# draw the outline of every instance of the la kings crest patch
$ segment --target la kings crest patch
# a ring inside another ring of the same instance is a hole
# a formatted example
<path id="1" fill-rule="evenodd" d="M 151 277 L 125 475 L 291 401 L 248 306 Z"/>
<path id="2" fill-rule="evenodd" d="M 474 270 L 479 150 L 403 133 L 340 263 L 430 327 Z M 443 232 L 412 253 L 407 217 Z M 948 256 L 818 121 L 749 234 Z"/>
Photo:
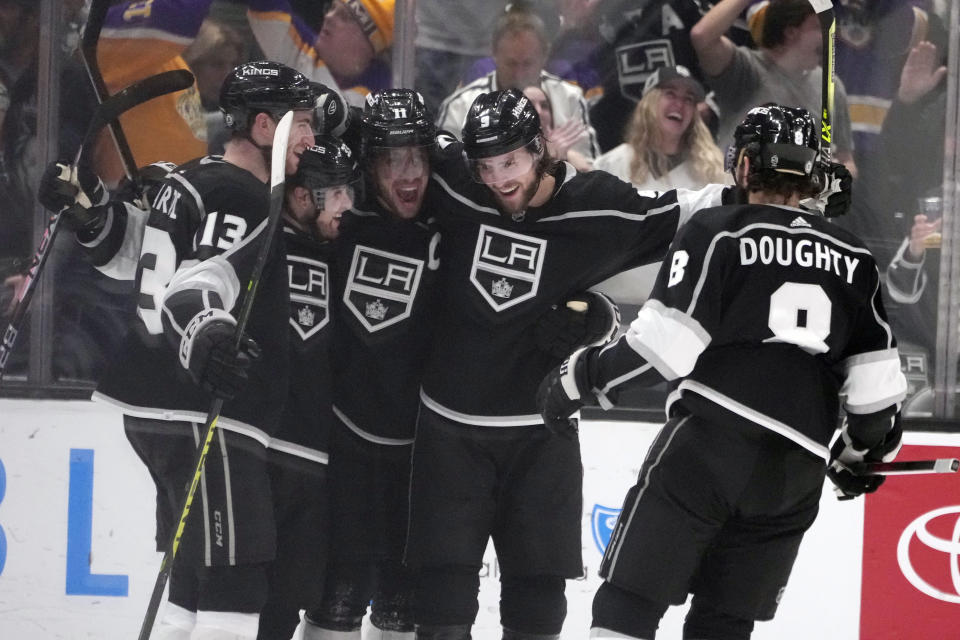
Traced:
<path id="1" fill-rule="evenodd" d="M 288 255 L 287 260 L 290 295 L 290 314 L 289 323 L 301 338 L 305 342 L 329 323 L 329 266 L 323 262 L 300 256 Z"/>
<path id="2" fill-rule="evenodd" d="M 344 303 L 361 324 L 371 333 L 381 330 L 405 319 L 410 316 L 423 271 L 425 261 L 364 246 L 357 245 L 354 251 L 344 293 Z"/>
<path id="3" fill-rule="evenodd" d="M 470 277 L 471 282 L 495 311 L 501 311 L 536 296 L 543 264 L 547 241 L 481 224 L 479 231 Z"/>

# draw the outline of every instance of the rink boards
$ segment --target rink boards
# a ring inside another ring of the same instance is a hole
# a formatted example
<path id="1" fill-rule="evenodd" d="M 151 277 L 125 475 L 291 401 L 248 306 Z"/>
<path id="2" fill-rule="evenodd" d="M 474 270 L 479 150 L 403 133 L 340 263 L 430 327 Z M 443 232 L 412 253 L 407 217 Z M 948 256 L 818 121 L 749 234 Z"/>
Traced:
<path id="1" fill-rule="evenodd" d="M 128 639 L 136 636 L 156 573 L 160 555 L 152 551 L 154 496 L 152 483 L 123 436 L 120 418 L 116 412 L 89 402 L 2 400 L 0 404 L 0 639 Z M 891 477 L 882 491 L 865 499 L 839 503 L 828 488 L 823 493 L 820 516 L 805 540 L 775 621 L 757 624 L 754 639 L 927 639 L 960 637 L 955 621 L 960 620 L 960 476 Z M 621 422 L 590 422 L 580 426 L 585 475 L 582 535 L 585 579 L 567 582 L 569 612 L 562 639 L 586 638 L 590 618 L 590 601 L 598 583 L 596 571 L 626 489 L 634 482 L 645 451 L 659 425 Z M 473 637 L 479 640 L 499 639 L 497 607 L 499 568 L 490 548 L 481 571 L 480 611 Z M 960 435 L 910 433 L 901 459 L 956 456 Z M 665 617 L 658 638 L 679 638 L 684 610 L 676 608 Z"/>

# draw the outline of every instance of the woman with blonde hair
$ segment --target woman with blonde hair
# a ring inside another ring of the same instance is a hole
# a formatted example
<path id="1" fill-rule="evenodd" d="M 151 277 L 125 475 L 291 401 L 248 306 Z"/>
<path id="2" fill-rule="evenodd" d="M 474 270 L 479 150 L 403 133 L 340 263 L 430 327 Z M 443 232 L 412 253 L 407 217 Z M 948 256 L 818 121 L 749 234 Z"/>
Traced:
<path id="1" fill-rule="evenodd" d="M 642 189 L 700 188 L 707 184 L 726 181 L 722 154 L 700 116 L 698 106 L 705 98 L 703 87 L 684 66 L 660 67 L 649 76 L 645 84 L 642 98 L 635 109 L 626 133 L 626 141 L 595 160 L 593 168 L 605 170 Z"/>
<path id="2" fill-rule="evenodd" d="M 634 185 L 640 190 L 666 190 L 676 188 L 698 189 L 710 183 L 730 183 L 730 176 L 724 172 L 723 156 L 697 110 L 706 97 L 703 87 L 684 66 L 659 67 L 645 82 L 642 98 L 635 109 L 626 133 L 626 141 L 597 158 L 593 165 L 594 170 L 604 170 Z M 621 305 L 623 317 L 631 317 L 630 309 L 625 305 L 641 305 L 648 297 L 661 263 L 653 263 L 623 272 L 598 285 L 593 289 L 606 294 Z"/>

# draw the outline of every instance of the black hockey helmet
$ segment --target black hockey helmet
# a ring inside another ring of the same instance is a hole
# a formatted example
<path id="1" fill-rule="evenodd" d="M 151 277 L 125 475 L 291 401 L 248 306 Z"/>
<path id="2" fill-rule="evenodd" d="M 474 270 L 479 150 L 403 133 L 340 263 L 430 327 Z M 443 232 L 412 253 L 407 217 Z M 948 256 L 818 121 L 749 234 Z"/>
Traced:
<path id="1" fill-rule="evenodd" d="M 278 120 L 289 110 L 314 110 L 316 91 L 309 81 L 301 74 L 295 70 L 282 64 L 269 61 L 256 61 L 239 65 L 227 76 L 222 85 L 220 96 L 220 109 L 223 114 L 226 126 L 229 130 L 242 132 L 247 130 L 251 117 L 260 112 L 266 112 Z"/>
<path id="2" fill-rule="evenodd" d="M 462 140 L 465 153 L 468 159 L 487 158 L 504 154 L 527 145 L 532 153 L 539 154 L 543 152 L 540 117 L 530 100 L 517 89 L 480 94 L 472 104 L 468 112 L 462 131 Z"/>
<path id="3" fill-rule="evenodd" d="M 405 146 L 432 147 L 436 141 L 436 127 L 432 117 L 421 95 L 414 90 L 398 88 L 384 90 L 367 96 L 361 123 L 362 144 L 364 149 L 407 147 Z"/>
<path id="4" fill-rule="evenodd" d="M 297 172 L 293 179 L 294 184 L 305 187 L 311 191 L 344 185 L 356 186 L 360 178 L 359 166 L 351 150 L 344 142 L 333 136 L 323 134 L 316 137 L 314 146 L 306 148 L 301 155 Z"/>
<path id="5" fill-rule="evenodd" d="M 803 176 L 813 176 L 819 155 L 819 136 L 816 124 L 807 109 L 783 106 L 771 103 L 750 110 L 735 130 L 732 151 L 729 157 L 730 169 L 734 173 L 746 151 L 751 151 L 751 170 L 767 170 Z"/>

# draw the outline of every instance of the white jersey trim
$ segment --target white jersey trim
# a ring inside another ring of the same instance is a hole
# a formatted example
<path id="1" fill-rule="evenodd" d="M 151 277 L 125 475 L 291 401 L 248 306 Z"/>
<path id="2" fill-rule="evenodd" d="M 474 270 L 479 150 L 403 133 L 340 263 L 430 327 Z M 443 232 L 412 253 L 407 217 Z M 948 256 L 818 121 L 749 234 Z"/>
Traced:
<path id="1" fill-rule="evenodd" d="M 670 380 L 689 375 L 701 354 L 705 351 L 712 339 L 708 332 L 692 317 L 679 310 L 666 306 L 658 300 L 650 299 L 639 311 L 637 317 L 631 324 L 626 336 L 627 344 L 642 357 L 653 365 L 664 378 Z"/>
<path id="2" fill-rule="evenodd" d="M 446 181 L 440 176 L 435 173 L 430 177 L 437 182 L 451 197 L 465 205 L 478 211 L 484 213 L 492 214 L 499 217 L 501 214 L 497 209 L 481 205 L 473 201 L 452 189 Z"/>
<path id="3" fill-rule="evenodd" d="M 114 406 L 125 414 L 135 417 L 166 421 L 175 421 L 204 424 L 208 417 L 207 413 L 182 409 L 165 409 L 154 407 L 143 407 L 128 404 L 98 391 L 94 391 L 91 400 Z M 217 421 L 217 427 L 232 431 L 238 434 L 252 438 L 265 447 L 269 446 L 270 438 L 265 431 L 243 422 L 221 415 Z"/>
<path id="4" fill-rule="evenodd" d="M 436 413 L 453 421 L 475 426 L 498 427 L 531 426 L 543 425 L 543 421 L 540 414 L 505 416 L 486 416 L 467 414 L 455 411 L 440 404 L 426 395 L 425 391 L 421 388 L 420 395 L 421 400 L 425 406 Z"/>
<path id="5" fill-rule="evenodd" d="M 846 396 L 844 407 L 848 412 L 856 414 L 866 414 L 878 411 L 904 400 L 907 390 L 906 378 L 901 370 L 898 350 L 894 348 L 859 354 L 846 359 L 843 364 L 846 376 L 839 395 Z"/>
<path id="6" fill-rule="evenodd" d="M 358 436 L 366 440 L 375 444 L 391 446 L 405 446 L 410 445 L 414 442 L 414 438 L 389 438 L 372 434 L 360 428 L 337 407 L 332 407 L 334 413 L 337 417 L 344 425 Z"/>
<path id="7" fill-rule="evenodd" d="M 733 399 L 699 382 L 687 379 L 681 382 L 675 391 L 668 396 L 666 410 L 668 416 L 672 404 L 679 399 L 683 392 L 687 391 L 695 393 L 728 410 L 762 427 L 766 428 L 787 438 L 826 461 L 830 458 L 829 449 L 789 426 L 779 421 Z"/>
<path id="8" fill-rule="evenodd" d="M 329 455 L 325 452 L 288 441 L 277 438 L 271 438 L 268 447 L 269 449 L 273 450 L 318 463 L 323 465 L 327 465 L 329 461 Z"/>

